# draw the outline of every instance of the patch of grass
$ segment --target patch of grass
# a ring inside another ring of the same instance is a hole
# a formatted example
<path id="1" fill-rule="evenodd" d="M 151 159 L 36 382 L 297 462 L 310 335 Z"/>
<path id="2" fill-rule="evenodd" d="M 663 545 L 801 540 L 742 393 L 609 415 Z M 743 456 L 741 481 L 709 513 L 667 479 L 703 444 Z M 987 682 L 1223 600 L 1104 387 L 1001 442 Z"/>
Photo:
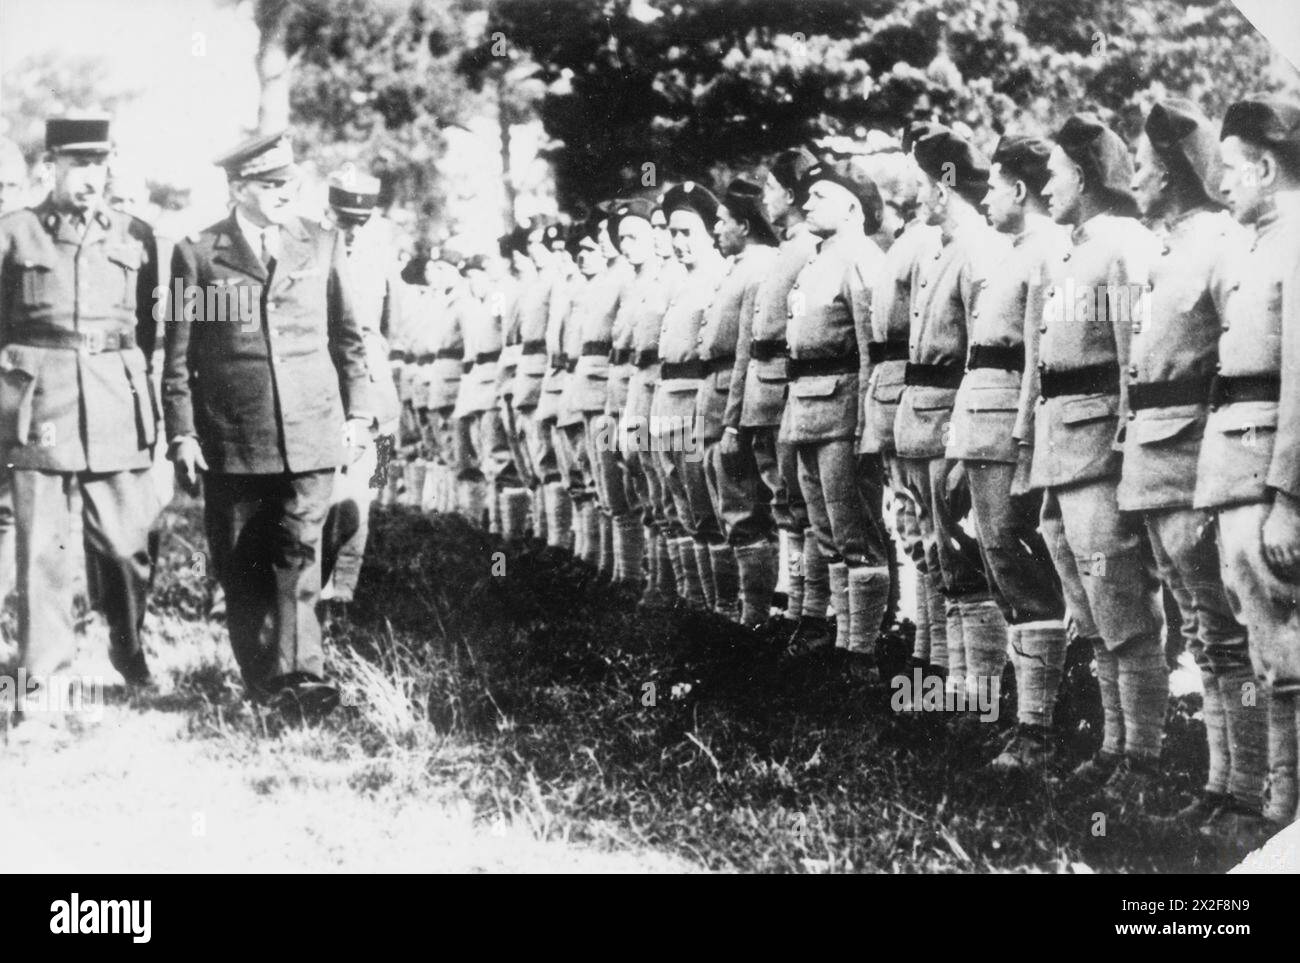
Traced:
<path id="1" fill-rule="evenodd" d="M 483 822 L 601 847 L 655 847 L 707 869 L 755 871 L 1218 871 L 1238 858 L 1088 805 L 1043 782 L 1015 786 L 983 772 L 1015 714 L 1005 694 L 1001 722 L 954 729 L 943 714 L 899 714 L 889 710 L 888 693 L 870 692 L 824 658 L 783 665 L 770 645 L 715 617 L 670 609 L 640 612 L 627 590 L 598 584 L 589 568 L 550 550 L 506 554 L 504 576 L 491 574 L 503 547 L 456 517 L 426 518 L 408 509 L 387 509 L 373 514 L 371 545 L 351 618 L 331 632 L 330 663 L 350 704 L 295 747 L 301 754 L 354 760 L 351 791 L 468 799 Z M 278 733 L 241 701 L 228 664 L 181 672 L 178 691 L 198 693 L 192 737 L 244 739 L 252 748 Z M 1204 780 L 1205 750 L 1197 698 L 1171 703 L 1160 809 L 1171 809 Z M 1067 762 L 1076 761 L 1098 741 L 1086 659 L 1073 661 L 1059 732 Z M 190 564 L 162 573 L 155 605 L 183 618 L 201 618 L 209 590 Z M 202 546 L 195 507 L 172 509 L 170 534 Z M 167 555 L 173 565 L 192 557 L 184 547 Z"/>

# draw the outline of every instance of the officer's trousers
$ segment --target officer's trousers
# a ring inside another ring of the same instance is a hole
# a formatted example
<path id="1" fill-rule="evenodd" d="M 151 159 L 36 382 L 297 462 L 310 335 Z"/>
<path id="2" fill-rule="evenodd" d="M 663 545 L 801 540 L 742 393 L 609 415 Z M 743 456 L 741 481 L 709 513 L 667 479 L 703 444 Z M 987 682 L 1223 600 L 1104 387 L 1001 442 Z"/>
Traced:
<path id="1" fill-rule="evenodd" d="M 1212 512 L 1183 507 L 1147 512 L 1143 517 L 1160 579 L 1176 600 L 1182 635 L 1200 669 L 1215 674 L 1221 674 L 1250 665 L 1246 629 L 1236 619 L 1223 582 L 1215 531 L 1215 519 Z"/>
<path id="2" fill-rule="evenodd" d="M 256 694 L 275 688 L 275 681 L 300 672 L 320 679 L 325 672 L 320 628 L 315 609 L 320 593 L 320 568 L 316 561 L 333 485 L 335 471 L 329 470 L 295 474 L 247 475 L 205 473 L 205 525 L 215 570 L 226 596 L 228 628 L 233 649 L 246 685 Z"/>
<path id="3" fill-rule="evenodd" d="M 1044 490 L 1041 530 L 1061 582 L 1068 615 L 1079 637 L 1102 639 L 1109 650 L 1116 649 L 1130 639 L 1160 635 L 1162 624 L 1159 587 L 1143 532 L 1123 520 L 1118 507 L 1116 478 L 1102 478 Z"/>
<path id="4" fill-rule="evenodd" d="M 941 590 L 949 601 L 979 601 L 990 597 L 978 543 L 961 528 L 959 521 L 964 512 L 958 510 L 947 490 L 948 475 L 954 464 L 941 456 L 932 458 L 899 457 L 898 465 L 901 481 L 914 504 L 922 549 L 921 555 L 913 554 L 913 559 L 924 558 L 926 571 L 933 576 L 937 564 Z"/>
<path id="5" fill-rule="evenodd" d="M 72 566 L 70 499 L 75 485 L 80 490 L 86 563 L 99 573 L 100 604 L 110 631 L 110 659 L 116 668 L 127 673 L 144 668 L 140 634 L 144 619 L 151 568 L 148 533 L 159 511 L 149 468 L 111 473 L 77 473 L 19 469 L 12 470 L 14 520 L 16 524 L 16 566 L 18 601 L 18 630 L 21 664 L 31 676 L 45 676 L 67 667 L 75 650 L 72 589 L 75 577 Z"/>
<path id="6" fill-rule="evenodd" d="M 772 508 L 773 492 L 763 480 L 755 451 L 756 429 L 741 428 L 737 436 L 738 450 L 733 456 L 724 455 L 718 442 L 708 445 L 708 478 L 715 500 L 717 513 L 722 520 L 730 544 L 736 546 L 775 541 L 775 527 Z M 777 485 L 784 491 L 784 484 Z"/>
<path id="7" fill-rule="evenodd" d="M 1064 614 L 1064 598 L 1051 556 L 1039 530 L 1042 493 L 1034 491 L 1022 496 L 1013 496 L 1010 489 L 1017 469 L 1014 463 L 965 460 L 964 464 L 970 489 L 973 520 L 988 584 L 1008 625 L 1042 621 L 1060 621 Z"/>
<path id="8" fill-rule="evenodd" d="M 1270 506 L 1264 501 L 1217 509 L 1219 553 L 1223 581 L 1234 615 L 1247 628 L 1250 656 L 1256 673 L 1273 691 L 1284 695 L 1300 692 L 1300 582 L 1279 577 L 1263 558 L 1261 534 Z"/>
<path id="9" fill-rule="evenodd" d="M 889 550 L 880 516 L 883 492 L 878 459 L 859 463 L 852 438 L 796 444 L 800 487 L 806 504 L 808 516 L 822 553 L 830 563 L 844 562 L 851 566 L 889 566 Z"/>

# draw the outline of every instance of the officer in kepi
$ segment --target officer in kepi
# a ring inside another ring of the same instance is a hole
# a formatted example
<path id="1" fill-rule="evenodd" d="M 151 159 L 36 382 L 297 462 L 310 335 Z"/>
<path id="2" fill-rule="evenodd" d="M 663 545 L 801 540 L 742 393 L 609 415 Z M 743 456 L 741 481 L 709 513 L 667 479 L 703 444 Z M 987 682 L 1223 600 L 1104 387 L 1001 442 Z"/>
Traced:
<path id="1" fill-rule="evenodd" d="M 325 681 L 321 631 L 315 608 L 320 592 L 319 545 L 337 468 L 360 459 L 373 429 L 365 346 L 355 312 L 344 247 L 339 232 L 295 216 L 292 206 L 297 172 L 287 135 L 279 133 L 250 140 L 217 161 L 228 176 L 233 210 L 229 216 L 179 243 L 172 261 L 173 285 L 187 296 L 173 299 L 167 331 L 163 395 L 169 454 L 182 486 L 195 493 L 203 480 L 206 534 L 216 574 L 227 599 L 227 622 L 235 655 L 249 693 L 294 722 L 321 716 L 337 706 L 338 692 Z M 225 291 L 224 297 L 207 297 L 208 290 Z M 207 317 L 208 303 L 223 308 Z M 201 300 L 203 311 L 186 307 Z"/>
<path id="2" fill-rule="evenodd" d="M 70 494 L 79 489 L 88 562 L 103 576 L 101 604 L 109 627 L 111 662 L 130 686 L 146 686 L 152 681 L 140 637 L 150 573 L 148 529 L 158 510 L 149 475 L 157 423 L 149 369 L 155 331 L 151 297 L 157 282 L 157 249 L 150 227 L 134 217 L 108 209 L 104 202 L 110 144 L 108 119 L 96 117 L 49 119 L 45 145 L 53 164 L 53 190 L 41 203 L 0 216 L 0 445 L 12 473 L 17 555 L 18 629 L 21 665 L 33 679 L 46 679 L 69 666 L 74 650 Z"/>

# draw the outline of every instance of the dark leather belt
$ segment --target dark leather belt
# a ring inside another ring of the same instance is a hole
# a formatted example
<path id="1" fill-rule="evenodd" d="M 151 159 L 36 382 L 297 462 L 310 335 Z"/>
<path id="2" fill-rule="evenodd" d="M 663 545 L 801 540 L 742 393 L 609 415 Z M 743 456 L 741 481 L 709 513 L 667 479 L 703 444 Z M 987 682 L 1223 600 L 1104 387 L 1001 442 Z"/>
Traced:
<path id="1" fill-rule="evenodd" d="M 412 356 L 411 359 L 414 363 L 421 365 L 428 364 L 435 360 L 435 354 L 431 352 L 424 352 Z"/>
<path id="2" fill-rule="evenodd" d="M 619 348 L 610 350 L 609 360 L 612 365 L 626 365 L 632 363 L 633 359 L 633 352 L 631 348 Z"/>
<path id="3" fill-rule="evenodd" d="M 1023 344 L 1013 346 L 997 345 L 977 345 L 971 345 L 967 365 L 968 369 L 973 370 L 983 368 L 997 369 L 1016 372 L 1023 372 L 1025 363 L 1025 350 Z"/>
<path id="4" fill-rule="evenodd" d="M 461 369 L 463 374 L 467 374 L 471 372 L 476 363 L 475 359 L 468 359 L 461 362 Z"/>
<path id="5" fill-rule="evenodd" d="M 704 363 L 706 374 L 712 375 L 720 371 L 734 368 L 735 358 L 734 354 L 707 359 Z"/>
<path id="6" fill-rule="evenodd" d="M 753 360 L 764 362 L 788 356 L 788 345 L 784 339 L 753 339 L 750 346 L 750 356 Z"/>
<path id="7" fill-rule="evenodd" d="M 658 362 L 659 358 L 657 348 L 647 348 L 634 353 L 633 360 L 633 364 L 639 369 L 644 369 Z"/>
<path id="8" fill-rule="evenodd" d="M 409 360 L 409 353 L 395 349 L 389 351 L 389 361 L 392 362 L 402 361 L 404 362 Z"/>
<path id="9" fill-rule="evenodd" d="M 476 355 L 474 359 L 475 364 L 480 365 L 495 362 L 499 360 L 502 352 L 498 350 L 487 352 L 481 352 Z"/>
<path id="10" fill-rule="evenodd" d="M 578 358 L 572 358 L 565 356 L 564 371 L 567 373 L 573 373 L 576 369 Z"/>
<path id="11" fill-rule="evenodd" d="M 1278 401 L 1280 397 L 1280 375 L 1259 375 L 1230 377 L 1216 376 L 1212 379 L 1209 397 L 1211 405 L 1215 406 L 1256 401 Z"/>
<path id="12" fill-rule="evenodd" d="M 880 342 L 874 341 L 868 343 L 868 360 L 873 364 L 889 361 L 906 361 L 909 356 L 909 344 L 904 341 L 890 341 Z"/>
<path id="13" fill-rule="evenodd" d="M 964 372 L 960 366 L 951 364 L 942 365 L 938 364 L 908 362 L 905 369 L 904 382 L 907 386 L 955 389 L 960 387 Z"/>
<path id="14" fill-rule="evenodd" d="M 52 349 L 80 350 L 90 354 L 129 350 L 136 347 L 135 332 L 130 330 L 106 331 L 91 329 L 85 331 L 46 329 L 25 331 L 10 339 L 5 343 Z"/>
<path id="15" fill-rule="evenodd" d="M 568 362 L 567 357 L 563 353 L 549 356 L 548 360 L 548 364 L 551 370 L 556 371 L 566 370 Z"/>
<path id="16" fill-rule="evenodd" d="M 1197 405 L 1207 403 L 1210 397 L 1211 385 L 1211 378 L 1207 377 L 1187 378 L 1161 382 L 1130 384 L 1128 388 L 1128 399 L 1130 411 L 1184 405 Z"/>
<path id="17" fill-rule="evenodd" d="M 686 379 L 702 379 L 706 375 L 705 363 L 697 359 L 692 359 L 684 362 L 676 363 L 663 362 L 660 373 L 661 380 Z"/>
<path id="18" fill-rule="evenodd" d="M 828 375 L 850 374 L 859 371 L 860 358 L 855 354 L 841 357 L 790 359 L 788 370 L 790 379 Z"/>
<path id="19" fill-rule="evenodd" d="M 1073 369 L 1041 369 L 1041 381 L 1040 394 L 1044 399 L 1071 395 L 1115 394 L 1119 392 L 1120 379 L 1117 365 L 1112 363 L 1094 365 Z"/>
<path id="20" fill-rule="evenodd" d="M 546 351 L 546 344 L 544 340 L 536 340 L 522 342 L 520 355 L 531 355 L 544 354 Z"/>
<path id="21" fill-rule="evenodd" d="M 607 340 L 583 342 L 581 349 L 581 355 L 585 357 L 608 356 L 612 346 L 610 341 Z"/>
<path id="22" fill-rule="evenodd" d="M 464 357 L 463 349 L 439 349 L 434 356 L 436 360 L 451 360 L 462 361 Z"/>

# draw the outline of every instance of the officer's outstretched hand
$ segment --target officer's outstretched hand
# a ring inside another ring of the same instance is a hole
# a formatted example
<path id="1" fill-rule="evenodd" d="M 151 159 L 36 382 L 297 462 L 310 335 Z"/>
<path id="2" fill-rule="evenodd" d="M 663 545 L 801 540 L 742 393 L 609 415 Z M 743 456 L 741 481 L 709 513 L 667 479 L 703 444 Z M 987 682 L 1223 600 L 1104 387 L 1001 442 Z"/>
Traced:
<path id="1" fill-rule="evenodd" d="M 1300 582 L 1300 505 L 1292 496 L 1278 491 L 1263 526 L 1262 535 L 1262 550 L 1265 560 L 1276 575 L 1285 582 Z"/>
<path id="2" fill-rule="evenodd" d="M 173 462 L 177 481 L 181 488 L 192 496 L 198 496 L 200 488 L 199 472 L 209 470 L 197 438 L 186 436 L 173 441 L 168 457 Z"/>

